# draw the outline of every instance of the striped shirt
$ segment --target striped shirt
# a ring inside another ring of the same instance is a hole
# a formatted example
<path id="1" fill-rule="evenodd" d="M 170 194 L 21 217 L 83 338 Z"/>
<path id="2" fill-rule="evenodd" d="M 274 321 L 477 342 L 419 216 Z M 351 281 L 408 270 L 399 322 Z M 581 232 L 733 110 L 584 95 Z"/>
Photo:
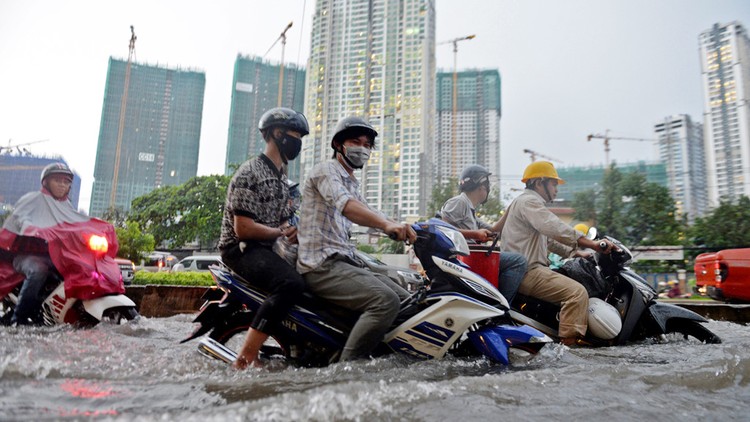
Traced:
<path id="1" fill-rule="evenodd" d="M 352 222 L 343 215 L 343 211 L 349 200 L 354 199 L 369 207 L 359 190 L 361 185 L 354 176 L 349 174 L 346 170 L 336 159 L 317 164 L 306 181 L 303 189 L 300 222 L 298 228 L 298 239 L 299 245 L 297 269 L 301 274 L 315 270 L 329 257 L 338 254 L 354 258 L 354 248 L 349 241 L 351 232 Z"/>

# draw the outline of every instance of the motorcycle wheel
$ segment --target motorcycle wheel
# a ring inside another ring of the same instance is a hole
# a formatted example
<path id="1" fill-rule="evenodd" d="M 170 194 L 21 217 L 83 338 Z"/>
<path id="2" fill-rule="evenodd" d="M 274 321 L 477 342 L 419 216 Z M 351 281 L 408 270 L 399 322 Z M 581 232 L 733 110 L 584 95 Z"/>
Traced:
<path id="1" fill-rule="evenodd" d="M 105 311 L 102 317 L 102 322 L 111 323 L 117 325 L 123 324 L 123 323 L 134 320 L 140 316 L 135 308 L 129 307 L 118 307 L 116 308 L 112 308 Z"/>
<path id="2" fill-rule="evenodd" d="M 235 352 L 239 352 L 245 340 L 252 319 L 251 314 L 236 314 L 231 323 L 223 323 L 216 326 L 209 335 L 210 338 L 224 345 Z M 271 336 L 260 349 L 260 357 L 269 357 L 275 355 L 280 355 L 287 356 L 285 349 Z"/>
<path id="3" fill-rule="evenodd" d="M 682 334 L 686 340 L 690 336 L 706 344 L 719 344 L 722 342 L 720 338 L 705 327 L 703 324 L 696 321 L 688 320 L 679 320 L 675 321 L 672 321 L 668 328 L 668 332 L 678 332 Z"/>

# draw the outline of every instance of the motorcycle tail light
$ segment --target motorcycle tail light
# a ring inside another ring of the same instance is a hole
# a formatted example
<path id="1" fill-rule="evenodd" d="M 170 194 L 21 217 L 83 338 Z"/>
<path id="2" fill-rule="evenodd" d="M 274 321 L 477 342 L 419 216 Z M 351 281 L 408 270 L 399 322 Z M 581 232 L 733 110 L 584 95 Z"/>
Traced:
<path id="1" fill-rule="evenodd" d="M 103 254 L 108 251 L 108 242 L 106 238 L 102 236 L 96 235 L 92 235 L 88 241 L 88 246 L 91 251 Z"/>

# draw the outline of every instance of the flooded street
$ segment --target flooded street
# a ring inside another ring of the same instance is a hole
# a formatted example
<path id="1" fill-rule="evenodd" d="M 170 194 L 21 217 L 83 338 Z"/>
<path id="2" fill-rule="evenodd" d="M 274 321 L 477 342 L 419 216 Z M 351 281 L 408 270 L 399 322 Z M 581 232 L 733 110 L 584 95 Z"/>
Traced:
<path id="1" fill-rule="evenodd" d="M 181 315 L 169 318 L 142 318 L 138 323 L 119 326 L 103 325 L 85 331 L 67 326 L 34 328 L 0 327 L 0 420 L 76 420 L 80 419 L 157 421 L 162 420 L 210 421 L 245 420 L 315 420 L 410 421 L 453 420 L 469 421 L 518 417 L 529 420 L 579 420 L 585 418 L 623 420 L 697 421 L 710 420 L 747 420 L 750 404 L 750 328 L 739 324 L 713 321 L 707 326 L 725 341 L 719 345 L 705 345 L 673 335 L 665 345 L 649 341 L 624 347 L 576 350 L 553 344 L 530 362 L 518 362 L 507 368 L 479 359 L 455 359 L 422 362 L 395 356 L 375 360 L 311 369 L 288 368 L 283 362 L 271 362 L 266 370 L 235 371 L 226 365 L 204 357 L 197 352 L 197 341 L 177 343 L 192 331 L 191 315 Z"/>

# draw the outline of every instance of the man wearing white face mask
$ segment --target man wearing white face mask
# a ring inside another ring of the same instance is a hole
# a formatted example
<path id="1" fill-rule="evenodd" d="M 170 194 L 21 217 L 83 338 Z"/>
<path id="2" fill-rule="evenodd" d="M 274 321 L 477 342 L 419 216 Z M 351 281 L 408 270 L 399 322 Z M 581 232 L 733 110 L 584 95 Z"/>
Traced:
<path id="1" fill-rule="evenodd" d="M 349 241 L 352 223 L 378 229 L 399 240 L 416 240 L 416 232 L 407 224 L 395 223 L 368 205 L 359 190 L 359 182 L 354 175 L 354 170 L 362 168 L 369 158 L 377 133 L 369 123 L 361 118 L 351 116 L 338 122 L 331 144 L 334 151 L 332 160 L 315 165 L 304 185 L 298 235 L 299 247 L 297 269 L 304 276 L 308 289 L 318 296 L 344 308 L 362 312 L 351 332 L 340 357 L 342 361 L 368 357 L 380 342 L 397 316 L 401 301 L 408 297 L 408 292 L 386 276 L 369 271 L 356 255 L 355 250 Z"/>

